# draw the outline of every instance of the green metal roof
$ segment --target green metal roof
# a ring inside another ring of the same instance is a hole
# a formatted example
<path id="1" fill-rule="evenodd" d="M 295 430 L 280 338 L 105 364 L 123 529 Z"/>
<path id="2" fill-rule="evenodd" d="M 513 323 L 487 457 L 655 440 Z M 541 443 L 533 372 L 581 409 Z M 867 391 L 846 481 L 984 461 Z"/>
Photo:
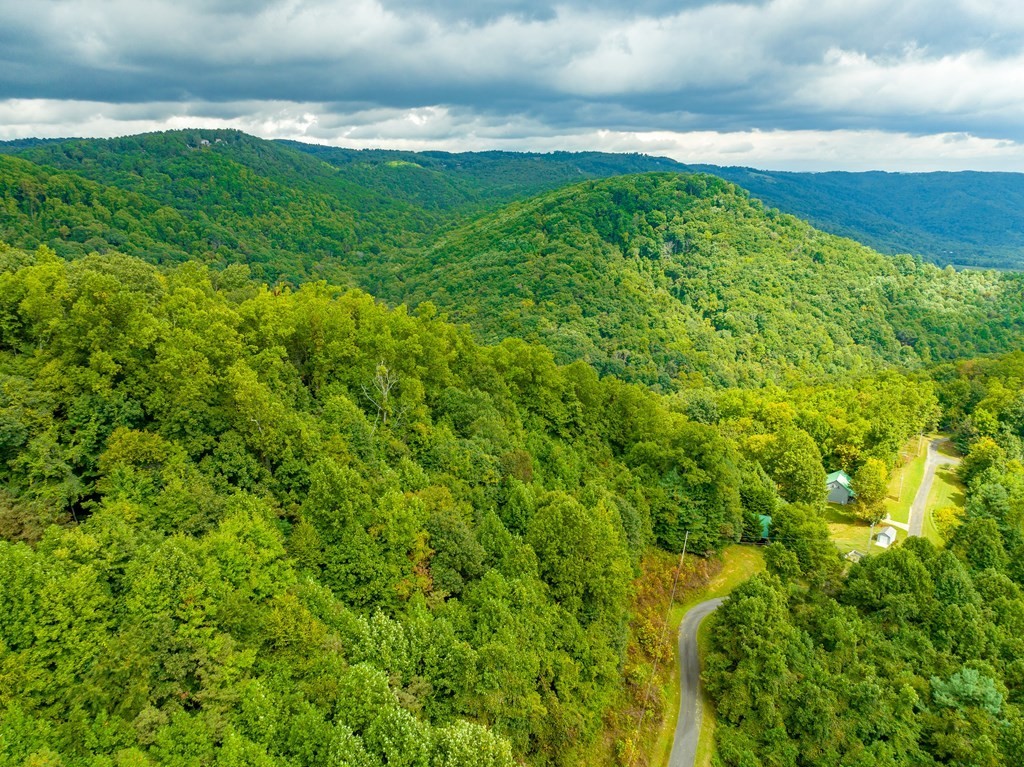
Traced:
<path id="1" fill-rule="evenodd" d="M 828 474 L 826 478 L 826 485 L 830 485 L 834 482 L 837 482 L 843 486 L 853 495 L 855 495 L 852 486 L 852 481 L 848 474 L 844 471 L 840 470 Z"/>

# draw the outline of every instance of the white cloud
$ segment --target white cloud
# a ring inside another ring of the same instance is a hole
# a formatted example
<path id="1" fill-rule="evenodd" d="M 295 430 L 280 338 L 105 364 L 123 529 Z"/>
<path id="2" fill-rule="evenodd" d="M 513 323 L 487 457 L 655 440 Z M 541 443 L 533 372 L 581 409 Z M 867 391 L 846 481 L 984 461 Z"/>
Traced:
<path id="1" fill-rule="evenodd" d="M 854 111 L 864 114 L 885 115 L 898 111 L 914 115 L 943 114 L 996 114 L 1018 120 L 1024 119 L 1024 102 L 1020 99 L 1021 85 L 1024 81 L 1024 53 L 1007 59 L 995 60 L 980 50 L 932 58 L 918 48 L 910 48 L 901 57 L 884 60 L 872 59 L 862 53 L 832 48 L 804 85 L 797 89 L 789 101 L 793 108 Z"/>
<path id="2" fill-rule="evenodd" d="M 116 136 L 151 131 L 192 127 L 237 129 L 266 138 L 280 138 L 356 148 L 390 148 L 412 150 L 476 151 L 499 149 L 514 151 L 580 151 L 637 152 L 667 156 L 684 163 L 736 165 L 785 170 L 873 170 L 908 171 L 976 169 L 1024 172 L 1024 143 L 981 137 L 960 131 L 922 135 L 874 130 L 629 131 L 567 127 L 557 130 L 542 121 L 519 116 L 485 116 L 470 110 L 455 110 L 439 105 L 406 110 L 371 108 L 340 114 L 320 104 L 242 102 L 225 105 L 168 103 L 142 106 L 42 100 L 0 100 L 0 139 L 75 136 Z"/>
<path id="3" fill-rule="evenodd" d="M 0 136 L 113 135 L 185 125 L 238 128 L 261 135 L 380 145 L 531 148 L 600 148 L 604 142 L 630 150 L 666 141 L 667 151 L 699 155 L 685 159 L 753 164 L 843 163 L 882 167 L 960 167 L 964 163 L 1012 163 L 1024 134 L 1024 101 L 1018 96 L 1024 77 L 1024 6 L 1016 0 L 948 0 L 937 13 L 935 0 L 744 0 L 643 0 L 638 5 L 586 0 L 483 0 L 448 3 L 443 14 L 423 0 L 0 0 L 0 100 Z"/>
<path id="4" fill-rule="evenodd" d="M 0 101 L 0 140 L 34 137 L 46 138 L 67 137 L 113 137 L 147 132 L 195 127 L 236 129 L 267 138 L 299 136 L 315 128 L 318 118 L 313 106 L 284 103 L 251 102 L 222 105 L 169 102 L 143 104 L 117 104 L 94 102 L 35 99 L 11 99 Z"/>

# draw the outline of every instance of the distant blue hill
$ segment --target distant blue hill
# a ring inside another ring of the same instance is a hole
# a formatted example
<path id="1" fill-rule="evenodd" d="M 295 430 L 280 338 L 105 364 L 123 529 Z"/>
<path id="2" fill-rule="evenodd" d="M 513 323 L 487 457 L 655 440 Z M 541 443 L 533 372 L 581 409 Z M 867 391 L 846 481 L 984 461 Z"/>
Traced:
<path id="1" fill-rule="evenodd" d="M 823 230 L 860 241 L 884 253 L 912 253 L 936 264 L 1003 269 L 1024 269 L 1024 174 L 988 172 L 937 172 L 929 173 L 845 172 L 804 173 L 754 170 L 750 168 L 697 165 L 689 167 L 717 175 L 742 187 L 767 204 L 804 219 Z"/>

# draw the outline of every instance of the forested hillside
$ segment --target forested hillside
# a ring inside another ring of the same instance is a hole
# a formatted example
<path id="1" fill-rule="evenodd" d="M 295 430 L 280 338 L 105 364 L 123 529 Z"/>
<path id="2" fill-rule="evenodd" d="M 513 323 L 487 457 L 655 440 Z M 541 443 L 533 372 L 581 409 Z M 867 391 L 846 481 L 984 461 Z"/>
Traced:
<path id="1" fill-rule="evenodd" d="M 692 168 L 720 176 L 744 188 L 765 203 L 799 217 L 828 232 L 854 239 L 887 254 L 911 253 L 935 264 L 1024 270 L 1024 174 L 987 172 L 925 173 L 844 172 L 802 173 L 757 170 L 746 168 L 697 165 Z"/>
<path id="2" fill-rule="evenodd" d="M 190 257 L 221 265 L 243 261 L 264 279 L 300 281 L 315 276 L 322 265 L 336 276 L 345 274 L 345 265 L 366 249 L 397 248 L 421 242 L 423 232 L 431 228 L 428 214 L 397 199 L 383 198 L 344 180 L 330 167 L 307 156 L 237 133 L 177 132 L 103 141 L 84 140 L 52 143 L 26 150 L 17 157 L 0 157 L 0 194 L 6 206 L 5 235 L 11 243 L 31 247 L 45 243 L 64 257 L 119 250 L 153 261 Z"/>
<path id="3" fill-rule="evenodd" d="M 690 551 L 706 555 L 759 529 L 755 516 L 788 501 L 821 502 L 825 461 L 854 470 L 872 457 L 890 462 L 904 439 L 933 423 L 937 412 L 930 381 L 892 374 L 790 392 L 693 389 L 668 397 L 598 374 L 582 362 L 558 367 L 547 349 L 515 339 L 485 347 L 423 305 L 415 316 L 381 307 L 368 295 L 317 284 L 278 291 L 248 280 L 243 266 L 215 272 L 193 262 L 162 269 L 116 253 L 66 261 L 44 249 L 34 253 L 5 248 L 0 253 L 0 542 L 0 752 L 9 763 L 100 764 L 94 756 L 136 764 L 246 763 L 293 765 L 445 765 L 571 764 L 598 739 L 616 706 L 646 696 L 644 656 L 626 648 L 650 646 L 649 630 L 630 626 L 630 584 L 649 545 L 679 550 L 688 531 Z"/>
<path id="4" fill-rule="evenodd" d="M 0 521 L 2 525 L 0 611 L 0 751 L 8 764 L 32 758 L 91 765 L 94 753 L 142 764 L 243 763 L 305 765 L 511 765 L 511 754 L 538 764 L 570 764 L 572 748 L 593 739 L 615 688 L 627 637 L 627 588 L 635 562 L 651 541 L 690 526 L 700 547 L 714 550 L 743 527 L 734 449 L 709 425 L 692 422 L 640 387 L 600 380 L 585 366 L 558 368 L 546 350 L 516 341 L 479 347 L 463 331 L 429 317 L 386 311 L 368 296 L 311 284 L 295 292 L 272 292 L 231 269 L 214 275 L 191 263 L 166 273 L 126 256 L 94 256 L 68 263 L 51 255 L 5 250 L 0 278 Z"/>
<path id="5" fill-rule="evenodd" d="M 1021 278 L 945 270 L 907 258 L 888 258 L 853 242 L 825 234 L 796 219 L 767 210 L 737 187 L 710 176 L 648 174 L 587 182 L 508 206 L 446 235 L 417 261 L 381 273 L 369 290 L 397 301 L 431 300 L 491 340 L 513 334 L 549 345 L 561 360 L 585 359 L 601 371 L 666 388 L 696 377 L 727 385 L 863 373 L 881 366 L 916 366 L 936 360 L 1013 348 L 1021 342 L 1024 319 Z"/>
<path id="6" fill-rule="evenodd" d="M 585 182 L 502 207 L 505 198 L 584 174 L 608 174 L 656 162 L 631 155 L 611 164 L 604 155 L 507 156 L 498 152 L 464 157 L 323 149 L 315 156 L 232 132 L 178 132 L 104 141 L 67 141 L 20 147 L 20 156 L 0 157 L 1 235 L 19 246 L 47 244 L 66 257 L 119 250 L 159 264 L 196 258 L 216 266 L 245 262 L 257 278 L 297 283 L 320 276 L 336 284 L 356 285 L 396 305 L 431 300 L 457 320 L 467 322 L 489 343 L 514 335 L 548 345 L 561 363 L 581 359 L 608 373 L 668 390 L 702 377 L 725 386 L 863 373 L 881 366 L 910 366 L 1009 348 L 1020 340 L 1024 310 L 1020 278 L 945 272 L 904 257 L 889 259 L 852 242 L 823 234 L 797 220 L 766 209 L 734 186 L 709 176 L 651 174 Z"/>
<path id="7" fill-rule="evenodd" d="M 276 142 L 318 158 L 345 171 L 345 176 L 367 186 L 385 189 L 392 194 L 403 195 L 429 208 L 474 208 L 512 201 L 587 179 L 657 171 L 686 172 L 688 167 L 667 158 L 637 154 L 616 154 L 593 152 L 555 152 L 543 154 L 495 151 L 456 153 L 430 151 L 410 152 L 391 150 L 356 150 L 286 141 Z"/>
<path id="8" fill-rule="evenodd" d="M 672 161 L 636 155 L 521 156 L 490 152 L 451 160 L 436 156 L 383 152 L 358 152 L 266 141 L 234 131 L 193 130 L 141 135 L 109 140 L 85 139 L 1 144 L 9 156 L 0 151 L 0 199 L 5 211 L 0 234 L 6 242 L 31 248 L 44 243 L 65 257 L 116 249 L 154 262 L 191 257 L 221 265 L 242 260 L 264 279 L 297 282 L 322 277 L 353 284 L 406 253 L 428 244 L 436 232 L 481 210 L 583 178 L 674 167 Z"/>
<path id="9" fill-rule="evenodd" d="M 162 254 L 161 250 L 129 249 L 135 243 L 124 234 L 124 222 L 113 222 L 101 211 L 74 211 L 89 232 L 49 227 L 33 218 L 37 210 L 53 202 L 77 205 L 78 199 L 62 200 L 68 174 L 149 197 L 148 205 L 158 204 L 178 213 L 193 231 L 187 252 L 214 262 L 243 257 L 269 279 L 302 280 L 316 275 L 348 280 L 337 259 L 372 266 L 391 260 L 391 253 L 417 247 L 440 230 L 511 202 L 587 179 L 653 171 L 706 172 L 737 184 L 765 202 L 831 233 L 851 238 L 887 254 L 910 253 L 933 263 L 1017 269 L 1024 265 L 1024 204 L 1024 173 L 789 173 L 707 165 L 685 165 L 663 157 L 589 152 L 518 153 L 510 152 L 453 153 L 347 149 L 285 141 L 269 142 L 234 131 L 186 130 L 102 140 L 95 139 L 23 140 L 0 143 L 0 155 L 13 155 L 51 169 L 26 190 L 20 187 L 24 166 L 16 166 L 17 174 L 0 157 L 0 199 L 15 200 L 21 217 L 6 221 L 4 239 L 30 248 L 44 242 L 60 253 L 83 254 L 92 249 L 118 248 L 147 259 Z M 130 231 L 161 241 L 164 235 L 145 222 Z"/>

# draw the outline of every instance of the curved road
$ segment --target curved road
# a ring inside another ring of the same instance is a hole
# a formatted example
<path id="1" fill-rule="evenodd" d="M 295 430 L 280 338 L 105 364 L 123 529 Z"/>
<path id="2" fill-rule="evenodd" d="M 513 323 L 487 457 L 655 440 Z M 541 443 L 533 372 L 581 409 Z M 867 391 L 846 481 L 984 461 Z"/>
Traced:
<path id="1" fill-rule="evenodd" d="M 928 499 L 935 475 L 936 470 L 939 465 L 954 464 L 958 463 L 959 459 L 945 456 L 938 452 L 940 445 L 949 441 L 944 438 L 936 438 L 929 441 L 924 472 L 922 480 L 910 509 L 908 523 L 908 536 L 921 536 L 923 532 L 923 527 Z"/>
<path id="2" fill-rule="evenodd" d="M 700 667 L 697 644 L 697 632 L 701 622 L 725 601 L 722 597 L 700 603 L 689 610 L 681 621 L 678 640 L 678 651 L 680 666 L 680 708 L 668 767 L 693 767 L 700 732 L 702 708 L 700 698 Z"/>

